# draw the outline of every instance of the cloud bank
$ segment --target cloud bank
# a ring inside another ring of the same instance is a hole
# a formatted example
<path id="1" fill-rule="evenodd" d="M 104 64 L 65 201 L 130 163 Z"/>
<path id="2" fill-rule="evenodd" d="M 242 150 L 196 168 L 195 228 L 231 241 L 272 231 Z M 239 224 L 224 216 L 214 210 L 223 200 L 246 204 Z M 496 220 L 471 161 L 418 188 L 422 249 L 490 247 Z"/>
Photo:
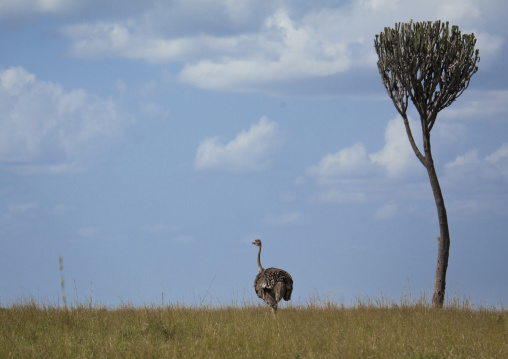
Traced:
<path id="1" fill-rule="evenodd" d="M 474 32 L 480 18 L 488 18 L 488 14 L 499 12 L 500 2 L 481 4 L 474 0 L 428 1 L 367 0 L 335 3 L 323 2 L 309 8 L 302 2 L 288 1 L 261 4 L 252 0 L 236 1 L 224 0 L 211 3 L 203 0 L 159 2 L 149 3 L 140 16 L 107 21 L 87 22 L 65 26 L 60 32 L 70 41 L 70 52 L 73 56 L 85 58 L 113 57 L 139 60 L 162 64 L 178 63 L 182 65 L 176 75 L 179 80 L 200 88 L 230 91 L 252 91 L 270 93 L 288 92 L 297 83 L 322 79 L 332 93 L 338 89 L 327 83 L 326 78 L 356 71 L 367 71 L 376 76 L 375 66 L 377 59 L 372 44 L 375 34 L 399 21 L 443 19 L 459 24 L 464 32 Z M 487 58 L 495 59 L 502 47 L 502 36 L 484 31 L 478 34 L 478 44 Z"/>
<path id="2" fill-rule="evenodd" d="M 58 173 L 78 170 L 82 164 L 82 159 L 99 154 L 122 137 L 122 130 L 132 119 L 128 116 L 123 115 L 114 101 L 95 98 L 82 89 L 66 91 L 59 84 L 38 80 L 35 75 L 20 67 L 13 67 L 0 72 L 0 168 L 14 170 L 27 173 Z"/>
<path id="3" fill-rule="evenodd" d="M 369 154 L 365 145 L 360 142 L 323 157 L 317 164 L 308 166 L 305 172 L 307 176 L 316 180 L 318 192 L 311 200 L 315 203 L 328 204 L 341 204 L 377 203 L 380 207 L 373 213 L 374 219 L 385 220 L 399 214 L 410 201 L 419 201 L 424 197 L 430 199 L 432 195 L 425 169 L 416 157 L 408 141 L 402 119 L 398 116 L 388 122 L 385 131 L 385 143 L 382 150 Z M 484 212 L 506 213 L 501 196 L 492 196 L 492 193 L 502 193 L 508 184 L 508 143 L 504 143 L 490 154 L 480 156 L 478 150 L 474 149 L 445 162 L 443 168 L 438 169 L 439 180 L 447 201 L 456 218 L 463 219 Z M 457 141 L 445 130 L 459 132 L 461 127 L 457 128 L 447 123 L 442 123 L 443 130 L 435 132 L 436 142 L 453 142 Z M 420 132 L 417 124 L 410 120 L 414 136 Z"/>
<path id="4" fill-rule="evenodd" d="M 400 180 L 417 173 L 421 173 L 420 169 L 421 165 L 417 159 L 408 141 L 404 125 L 401 116 L 397 117 L 389 121 L 385 130 L 385 144 L 383 148 L 377 152 L 370 154 L 367 153 L 366 145 L 361 142 L 356 143 L 350 147 L 342 149 L 335 153 L 326 155 L 315 165 L 310 166 L 305 170 L 308 176 L 316 178 L 318 184 L 323 185 L 333 185 L 342 181 L 359 180 L 369 177 L 376 176 L 380 177 L 385 176 L 394 180 Z M 419 130 L 416 123 L 411 120 L 410 123 L 414 132 Z"/>

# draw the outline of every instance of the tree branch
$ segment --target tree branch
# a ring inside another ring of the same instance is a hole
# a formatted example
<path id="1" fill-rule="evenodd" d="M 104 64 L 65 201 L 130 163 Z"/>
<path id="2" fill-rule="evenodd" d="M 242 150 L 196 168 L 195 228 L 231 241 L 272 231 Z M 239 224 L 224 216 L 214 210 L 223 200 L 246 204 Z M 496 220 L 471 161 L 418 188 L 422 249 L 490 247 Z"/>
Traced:
<path id="1" fill-rule="evenodd" d="M 426 165 L 426 160 L 425 156 L 423 156 L 416 143 L 412 134 L 412 133 L 407 115 L 405 113 L 400 115 L 402 115 L 402 116 L 408 138 L 415 154 L 420 161 L 425 167 Z"/>

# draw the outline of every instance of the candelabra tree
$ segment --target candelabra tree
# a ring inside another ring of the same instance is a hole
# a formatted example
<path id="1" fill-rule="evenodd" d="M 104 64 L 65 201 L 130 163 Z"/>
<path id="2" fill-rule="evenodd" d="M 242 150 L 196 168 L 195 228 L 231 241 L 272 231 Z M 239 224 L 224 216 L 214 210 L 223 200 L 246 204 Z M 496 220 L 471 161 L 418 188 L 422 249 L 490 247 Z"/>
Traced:
<path id="1" fill-rule="evenodd" d="M 433 307 L 442 307 L 444 302 L 450 242 L 447 214 L 443 197 L 432 157 L 430 136 L 439 112 L 453 103 L 468 88 L 472 75 L 478 71 L 479 50 L 475 49 L 476 41 L 474 34 L 462 34 L 457 26 L 449 27 L 449 23 L 433 22 L 412 22 L 406 23 L 397 23 L 394 28 L 386 27 L 383 32 L 375 36 L 374 44 L 378 57 L 377 63 L 381 78 L 389 96 L 403 120 L 408 138 L 416 156 L 427 170 L 437 209 L 440 231 L 437 263 L 432 301 Z M 410 99 L 419 114 L 423 140 L 423 151 L 420 150 L 414 139 L 407 114 Z"/>

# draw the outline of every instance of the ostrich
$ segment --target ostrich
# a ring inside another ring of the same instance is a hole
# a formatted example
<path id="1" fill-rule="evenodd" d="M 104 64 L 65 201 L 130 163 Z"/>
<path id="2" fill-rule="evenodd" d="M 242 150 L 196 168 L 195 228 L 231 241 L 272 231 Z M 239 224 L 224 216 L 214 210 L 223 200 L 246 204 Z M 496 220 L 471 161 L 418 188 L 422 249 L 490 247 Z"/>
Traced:
<path id="1" fill-rule="evenodd" d="M 251 243 L 258 247 L 257 263 L 259 272 L 254 281 L 254 288 L 258 297 L 264 300 L 272 309 L 274 316 L 276 316 L 276 314 L 278 303 L 282 298 L 287 301 L 290 301 L 293 288 L 293 281 L 291 275 L 287 272 L 281 269 L 275 268 L 269 268 L 265 269 L 261 266 L 260 257 L 262 244 L 260 239 L 257 239 Z"/>

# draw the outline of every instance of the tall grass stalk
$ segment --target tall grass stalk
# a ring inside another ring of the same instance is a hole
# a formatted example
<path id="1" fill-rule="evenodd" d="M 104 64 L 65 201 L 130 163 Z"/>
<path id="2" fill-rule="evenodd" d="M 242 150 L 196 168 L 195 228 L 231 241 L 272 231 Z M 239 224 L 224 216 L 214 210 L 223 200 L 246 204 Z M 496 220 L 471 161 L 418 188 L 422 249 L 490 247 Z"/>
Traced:
<path id="1" fill-rule="evenodd" d="M 65 309 L 67 309 L 67 304 L 65 292 L 65 284 L 63 272 L 63 258 L 61 254 L 59 256 L 59 264 L 60 278 L 60 282 L 62 294 L 62 301 Z"/>

